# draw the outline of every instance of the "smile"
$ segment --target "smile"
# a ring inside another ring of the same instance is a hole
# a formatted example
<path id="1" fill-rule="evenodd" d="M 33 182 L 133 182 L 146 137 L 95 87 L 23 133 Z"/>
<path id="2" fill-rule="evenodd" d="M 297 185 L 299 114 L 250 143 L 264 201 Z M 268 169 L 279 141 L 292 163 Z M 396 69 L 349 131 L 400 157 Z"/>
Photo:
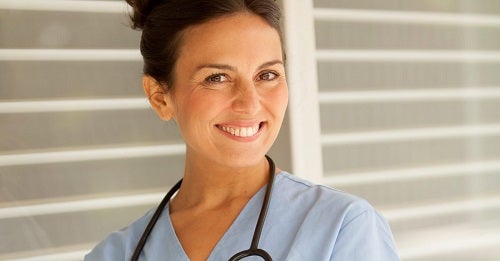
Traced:
<path id="1" fill-rule="evenodd" d="M 253 136 L 259 131 L 260 125 L 261 124 L 255 124 L 257 125 L 247 127 L 225 126 L 217 125 L 218 128 L 223 131 L 237 137 L 249 137 Z"/>

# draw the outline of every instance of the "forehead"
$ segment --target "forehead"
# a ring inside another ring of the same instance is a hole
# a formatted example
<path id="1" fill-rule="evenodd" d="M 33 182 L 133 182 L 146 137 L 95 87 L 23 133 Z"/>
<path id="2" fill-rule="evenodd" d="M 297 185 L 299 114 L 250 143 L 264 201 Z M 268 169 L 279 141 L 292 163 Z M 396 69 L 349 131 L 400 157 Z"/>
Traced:
<path id="1" fill-rule="evenodd" d="M 245 12 L 242 12 L 210 20 L 202 24 L 193 26 L 187 29 L 183 35 L 178 62 L 183 63 L 189 61 L 189 63 L 206 62 L 239 62 L 244 61 L 249 63 L 254 62 L 260 62 L 257 60 L 273 60 L 282 58 L 282 48 L 279 33 L 263 19 L 257 15 Z"/>

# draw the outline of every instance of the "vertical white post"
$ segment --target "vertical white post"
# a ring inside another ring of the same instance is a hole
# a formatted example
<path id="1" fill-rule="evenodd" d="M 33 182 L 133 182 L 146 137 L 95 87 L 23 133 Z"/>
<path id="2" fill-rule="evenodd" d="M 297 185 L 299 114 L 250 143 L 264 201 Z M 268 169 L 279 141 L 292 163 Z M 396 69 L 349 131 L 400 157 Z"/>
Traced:
<path id="1" fill-rule="evenodd" d="M 300 177 L 306 178 L 314 182 L 321 183 L 323 178 L 319 107 L 318 98 L 318 92 L 317 69 L 315 55 L 315 35 L 313 9 L 313 0 L 283 0 L 283 9 L 285 48 L 287 56 L 287 75 L 289 90 L 289 105 L 288 109 L 290 122 L 291 156 L 293 173 Z"/>

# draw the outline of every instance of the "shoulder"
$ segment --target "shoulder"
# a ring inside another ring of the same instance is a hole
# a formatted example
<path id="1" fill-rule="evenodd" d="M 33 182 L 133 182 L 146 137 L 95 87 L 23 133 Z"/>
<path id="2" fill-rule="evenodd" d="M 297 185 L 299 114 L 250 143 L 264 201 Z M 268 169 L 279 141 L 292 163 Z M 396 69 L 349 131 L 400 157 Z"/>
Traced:
<path id="1" fill-rule="evenodd" d="M 128 260 L 132 255 L 136 245 L 142 235 L 142 234 L 154 211 L 154 209 L 147 212 L 146 214 L 135 221 L 128 226 L 113 232 L 91 250 L 85 257 L 85 261 L 102 260 Z"/>
<path id="2" fill-rule="evenodd" d="M 331 214 L 329 218 L 334 218 L 343 223 L 346 223 L 365 212 L 376 212 L 372 205 L 364 199 L 340 190 L 326 186 L 313 183 L 286 172 L 283 172 L 278 175 L 279 177 L 276 184 L 278 197 L 283 201 L 289 201 L 290 204 L 299 206 L 302 208 L 306 207 L 310 211 L 327 212 Z"/>
<path id="3" fill-rule="evenodd" d="M 276 183 L 276 199 L 275 206 L 280 209 L 280 220 L 290 221 L 286 216 L 291 216 L 290 220 L 297 219 L 296 225 L 299 229 L 299 233 L 304 240 L 298 242 L 302 245 L 322 245 L 329 256 L 329 260 L 399 260 L 391 230 L 385 218 L 366 200 L 343 191 L 322 185 L 315 184 L 285 172 L 282 172 Z"/>

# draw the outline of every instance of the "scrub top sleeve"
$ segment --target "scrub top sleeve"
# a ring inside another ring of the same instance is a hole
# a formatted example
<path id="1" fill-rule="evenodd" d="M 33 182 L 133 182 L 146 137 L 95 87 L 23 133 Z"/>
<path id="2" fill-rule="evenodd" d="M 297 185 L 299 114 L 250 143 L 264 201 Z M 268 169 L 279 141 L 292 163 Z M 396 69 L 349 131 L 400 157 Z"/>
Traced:
<path id="1" fill-rule="evenodd" d="M 126 247 L 125 246 L 124 241 L 122 237 L 119 232 L 114 232 L 105 240 L 100 243 L 89 253 L 85 256 L 84 261 L 95 261 L 100 260 L 104 261 L 111 260 L 125 260 Z"/>
<path id="2" fill-rule="evenodd" d="M 152 209 L 143 216 L 135 221 L 130 225 L 112 233 L 100 243 L 85 256 L 84 261 L 113 261 L 130 260 L 130 259 L 141 236 L 155 209 Z"/>
<path id="3" fill-rule="evenodd" d="M 368 260 L 377 261 L 399 261 L 400 259 L 398 255 L 394 240 L 388 224 L 385 219 L 381 216 L 374 209 L 370 209 L 363 212 L 351 220 L 344 224 L 339 232 L 330 260 L 333 261 L 345 261 L 343 260 L 356 261 Z"/>

